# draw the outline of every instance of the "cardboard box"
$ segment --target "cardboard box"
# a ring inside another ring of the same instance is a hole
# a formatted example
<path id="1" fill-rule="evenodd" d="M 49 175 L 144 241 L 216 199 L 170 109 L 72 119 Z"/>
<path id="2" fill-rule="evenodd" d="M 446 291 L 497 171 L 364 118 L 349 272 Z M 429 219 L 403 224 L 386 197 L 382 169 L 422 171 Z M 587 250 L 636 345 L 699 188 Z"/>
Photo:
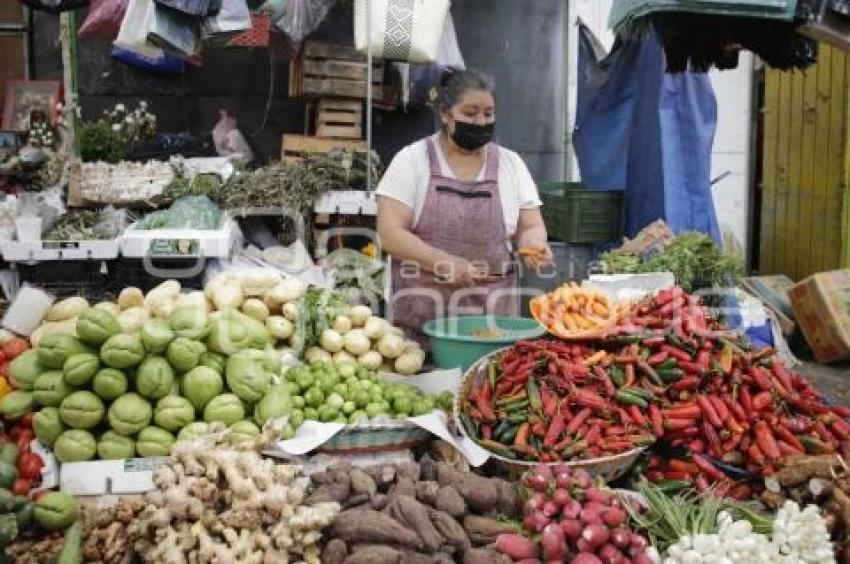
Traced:
<path id="1" fill-rule="evenodd" d="M 838 270 L 816 274 L 793 286 L 789 291 L 790 301 L 798 323 L 818 362 L 825 363 L 834 362 L 850 358 L 850 270 Z"/>
<path id="2" fill-rule="evenodd" d="M 782 275 L 743 278 L 740 283 L 747 291 L 761 300 L 775 315 L 784 334 L 789 335 L 795 331 L 797 324 L 788 293 L 794 285 L 792 279 Z"/>

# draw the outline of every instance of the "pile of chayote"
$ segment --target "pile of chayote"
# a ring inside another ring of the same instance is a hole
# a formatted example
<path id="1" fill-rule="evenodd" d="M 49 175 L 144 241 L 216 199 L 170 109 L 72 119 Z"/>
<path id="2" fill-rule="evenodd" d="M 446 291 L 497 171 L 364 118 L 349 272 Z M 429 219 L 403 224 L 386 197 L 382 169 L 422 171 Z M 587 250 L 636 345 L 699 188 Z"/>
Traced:
<path id="1" fill-rule="evenodd" d="M 252 440 L 266 421 L 289 413 L 288 391 L 282 386 L 280 354 L 272 348 L 272 339 L 264 324 L 233 309 L 210 315 L 204 308 L 179 306 L 167 319 L 149 318 L 137 334 L 123 334 L 116 318 L 106 310 L 90 307 L 79 316 L 76 328 L 77 337 L 56 333 L 44 335 L 37 348 L 26 351 L 10 364 L 10 376 L 18 388 L 0 400 L 0 412 L 9 419 L 20 418 L 30 410 L 38 410 L 33 417 L 34 434 L 63 462 L 169 455 L 174 440 L 202 435 L 210 422 L 222 422 L 231 427 L 231 441 Z"/>

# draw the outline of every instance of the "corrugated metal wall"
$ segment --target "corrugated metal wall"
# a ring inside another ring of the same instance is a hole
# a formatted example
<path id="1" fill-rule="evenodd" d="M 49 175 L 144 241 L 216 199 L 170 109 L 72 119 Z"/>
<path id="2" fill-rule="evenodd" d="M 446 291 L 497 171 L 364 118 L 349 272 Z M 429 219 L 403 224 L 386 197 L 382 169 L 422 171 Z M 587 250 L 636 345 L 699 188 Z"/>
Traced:
<path id="1" fill-rule="evenodd" d="M 850 60 L 843 52 L 821 45 L 818 64 L 803 72 L 782 72 L 768 69 L 765 79 L 760 257 L 759 272 L 763 274 L 781 273 L 798 280 L 818 271 L 833 269 L 850 263 L 847 259 L 845 196 L 847 167 L 846 160 L 848 85 L 850 78 Z"/>

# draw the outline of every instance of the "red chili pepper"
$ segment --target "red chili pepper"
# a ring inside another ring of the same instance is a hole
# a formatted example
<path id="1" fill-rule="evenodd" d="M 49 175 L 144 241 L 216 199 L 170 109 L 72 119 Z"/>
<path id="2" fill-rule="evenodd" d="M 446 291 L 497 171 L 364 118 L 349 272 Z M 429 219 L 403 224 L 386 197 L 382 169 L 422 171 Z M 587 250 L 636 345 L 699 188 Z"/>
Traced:
<path id="1" fill-rule="evenodd" d="M 745 422 L 749 420 L 748 416 L 742 407 L 729 395 L 724 395 L 723 401 L 728 409 L 738 422 Z"/>
<path id="2" fill-rule="evenodd" d="M 672 431 L 682 430 L 686 429 L 690 427 L 695 427 L 697 423 L 694 419 L 664 419 L 663 423 L 665 429 Z"/>
<path id="3" fill-rule="evenodd" d="M 701 378 L 698 376 L 686 376 L 674 382 L 670 385 L 670 389 L 676 391 L 683 391 L 688 390 L 692 391 L 696 390 L 699 386 L 701 382 Z"/>
<path id="4" fill-rule="evenodd" d="M 772 378 L 770 378 L 759 366 L 754 366 L 750 368 L 749 373 L 755 383 L 764 391 L 772 391 L 774 387 Z"/>
<path id="5" fill-rule="evenodd" d="M 748 414 L 752 414 L 756 411 L 754 407 L 752 397 L 751 395 L 745 386 L 740 387 L 740 395 L 739 393 L 740 400 L 742 407 Z"/>
<path id="6" fill-rule="evenodd" d="M 781 456 L 781 452 L 777 443 L 766 422 L 762 421 L 757 422 L 755 425 L 755 435 L 759 447 L 766 457 L 770 460 L 778 460 Z"/>
<path id="7" fill-rule="evenodd" d="M 829 444 L 837 444 L 838 441 L 832 432 L 829 431 L 826 427 L 821 421 L 817 421 L 814 425 L 814 430 L 822 440 Z"/>
<path id="8" fill-rule="evenodd" d="M 628 363 L 630 364 L 625 364 L 624 369 L 625 376 L 624 379 L 624 387 L 632 387 L 635 382 L 635 369 L 634 364 Z"/>
<path id="9" fill-rule="evenodd" d="M 780 451 L 784 456 L 792 456 L 801 454 L 805 454 L 805 450 L 800 450 L 786 442 L 782 440 L 778 440 L 777 444 Z"/>
<path id="10" fill-rule="evenodd" d="M 634 422 L 628 413 L 625 409 L 621 407 L 617 407 L 616 409 L 619 417 L 622 424 L 626 425 L 633 424 Z"/>
<path id="11" fill-rule="evenodd" d="M 663 471 L 663 478 L 667 480 L 676 480 L 689 481 L 696 472 L 689 472 L 678 470 L 671 470 L 673 469 Z"/>
<path id="12" fill-rule="evenodd" d="M 661 364 L 666 361 L 669 357 L 669 353 L 665 350 L 661 350 L 647 358 L 647 363 L 652 366 L 656 366 Z M 646 344 L 645 340 L 643 344 Z"/>
<path id="13" fill-rule="evenodd" d="M 716 431 L 707 420 L 703 420 L 702 425 L 702 433 L 707 442 L 707 448 L 709 453 L 718 457 L 722 456 L 722 447 L 720 439 Z"/>
<path id="14" fill-rule="evenodd" d="M 607 374 L 606 370 L 600 365 L 595 365 L 593 368 L 594 373 L 598 379 L 602 382 L 605 392 L 608 397 L 613 397 L 616 393 L 616 387 Z"/>
<path id="15" fill-rule="evenodd" d="M 682 460 L 677 458 L 673 458 L 668 461 L 668 466 L 670 470 L 683 472 L 687 474 L 696 474 L 698 471 L 698 467 L 693 463 Z"/>
<path id="16" fill-rule="evenodd" d="M 626 408 L 628 413 L 636 425 L 642 426 L 646 426 L 647 424 L 646 418 L 643 415 L 639 407 L 635 405 L 631 405 Z"/>
<path id="17" fill-rule="evenodd" d="M 781 425 L 773 427 L 775 436 L 801 452 L 805 452 L 805 448 L 796 436 L 788 429 Z"/>
<path id="18" fill-rule="evenodd" d="M 692 458 L 696 466 L 711 479 L 718 481 L 724 480 L 726 476 L 723 472 L 718 469 L 708 460 L 700 454 L 693 454 Z"/>
<path id="19" fill-rule="evenodd" d="M 692 452 L 703 453 L 705 449 L 705 444 L 703 440 L 699 439 L 695 439 L 689 443 L 689 448 Z"/>
<path id="20" fill-rule="evenodd" d="M 706 350 L 700 350 L 697 355 L 697 363 L 702 371 L 709 371 L 711 367 L 711 353 Z"/>
<path id="21" fill-rule="evenodd" d="M 690 362 L 692 359 L 691 355 L 687 352 L 683 350 L 677 348 L 670 345 L 663 345 L 661 349 L 668 353 L 669 356 L 675 358 L 681 362 Z"/>
<path id="22" fill-rule="evenodd" d="M 787 369 L 781 361 L 774 360 L 771 367 L 773 374 L 785 390 L 791 392 L 794 388 L 793 383 Z"/>
<path id="23" fill-rule="evenodd" d="M 733 487 L 729 493 L 730 497 L 736 500 L 741 501 L 746 500 L 750 498 L 752 494 L 752 488 L 747 484 L 738 484 Z"/>
<path id="24" fill-rule="evenodd" d="M 730 414 L 725 420 L 725 424 L 727 429 L 734 434 L 739 435 L 744 433 L 744 429 L 738 421 Z"/>
<path id="25" fill-rule="evenodd" d="M 723 401 L 719 396 L 713 395 L 708 395 L 707 398 L 711 403 L 715 410 L 720 420 L 724 422 L 730 417 L 730 412 Z"/>
<path id="26" fill-rule="evenodd" d="M 843 441 L 850 439 L 850 426 L 844 419 L 837 418 L 830 424 L 830 429 L 834 435 Z"/>
<path id="27" fill-rule="evenodd" d="M 736 434 L 721 444 L 721 449 L 723 453 L 728 453 L 734 451 L 740 444 L 743 439 L 744 435 L 742 434 Z"/>
<path id="28" fill-rule="evenodd" d="M 675 406 L 669 409 L 662 410 L 663 416 L 674 419 L 700 419 L 704 413 L 697 404 L 690 404 Z"/>
<path id="29" fill-rule="evenodd" d="M 607 401 L 597 394 L 588 390 L 580 389 L 575 389 L 572 393 L 573 400 L 580 405 L 590 408 L 603 411 L 608 409 L 609 405 Z"/>
<path id="30" fill-rule="evenodd" d="M 810 418 L 800 415 L 793 417 L 788 417 L 786 416 L 780 417 L 780 424 L 789 430 L 794 433 L 808 433 L 812 428 L 813 423 Z"/>
<path id="31" fill-rule="evenodd" d="M 586 443 L 590 446 L 598 446 L 601 441 L 601 427 L 598 421 L 591 426 L 586 435 L 585 438 Z"/>
<path id="32" fill-rule="evenodd" d="M 761 411 L 773 404 L 773 397 L 770 391 L 763 391 L 756 395 L 752 400 L 752 406 L 754 411 Z"/>
<path id="33" fill-rule="evenodd" d="M 699 374 L 704 371 L 697 363 L 689 361 L 679 361 L 677 365 L 682 370 L 687 374 Z"/>
<path id="34" fill-rule="evenodd" d="M 761 450 L 756 443 L 752 443 L 747 449 L 747 453 L 751 461 L 755 463 L 759 467 L 763 467 L 766 461 L 765 457 Z"/>
<path id="35" fill-rule="evenodd" d="M 664 433 L 664 428 L 662 416 L 660 409 L 654 403 L 649 405 L 648 411 L 654 435 L 658 438 L 662 437 Z"/>
<path id="36" fill-rule="evenodd" d="M 545 435 L 543 446 L 548 449 L 554 446 L 563 431 L 565 427 L 564 415 L 559 411 L 557 411 L 551 421 L 549 427 Z"/>
<path id="37" fill-rule="evenodd" d="M 696 401 L 705 419 L 713 426 L 720 429 L 723 426 L 722 421 L 714 408 L 712 404 L 706 396 L 700 394 L 695 396 Z"/>
<path id="38" fill-rule="evenodd" d="M 540 393 L 544 414 L 548 418 L 552 418 L 555 414 L 557 407 L 557 401 L 553 392 L 547 387 L 540 388 Z"/>
<path id="39" fill-rule="evenodd" d="M 569 422 L 565 430 L 568 434 L 572 435 L 576 433 L 579 429 L 586 421 L 592 414 L 593 410 L 589 408 L 584 408 Z"/>
<path id="40" fill-rule="evenodd" d="M 833 412 L 840 417 L 844 419 L 850 418 L 850 407 L 846 406 L 832 406 L 831 408 Z"/>

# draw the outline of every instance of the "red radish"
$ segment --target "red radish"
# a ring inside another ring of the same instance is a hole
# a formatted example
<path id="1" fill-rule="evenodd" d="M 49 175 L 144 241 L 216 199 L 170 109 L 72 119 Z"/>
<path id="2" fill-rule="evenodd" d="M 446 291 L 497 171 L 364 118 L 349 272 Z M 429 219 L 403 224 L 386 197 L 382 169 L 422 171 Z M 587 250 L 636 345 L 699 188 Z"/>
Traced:
<path id="1" fill-rule="evenodd" d="M 516 564 L 541 564 L 540 560 L 535 558 L 525 558 L 523 559 L 518 561 L 514 563 Z"/>
<path id="2" fill-rule="evenodd" d="M 573 559 L 571 564 L 604 564 L 601 560 L 593 554 L 587 551 L 583 551 L 577 555 Z"/>
<path id="3" fill-rule="evenodd" d="M 619 497 L 615 496 L 611 496 L 608 503 L 610 507 L 622 508 L 623 506 L 622 501 Z"/>
<path id="4" fill-rule="evenodd" d="M 557 560 L 552 560 L 546 561 L 546 564 L 566 564 L 564 560 L 559 559 Z"/>
<path id="5" fill-rule="evenodd" d="M 556 464 L 551 468 L 553 473 L 556 477 L 561 474 L 572 475 L 572 467 L 566 464 Z"/>
<path id="6" fill-rule="evenodd" d="M 547 560 L 554 560 L 563 558 L 566 553 L 566 545 L 564 541 L 564 535 L 559 524 L 552 523 L 544 528 L 541 535 L 541 541 L 543 552 L 543 557 Z"/>
<path id="7" fill-rule="evenodd" d="M 619 549 L 625 549 L 629 547 L 631 539 L 631 533 L 627 528 L 619 527 L 610 531 L 611 543 Z"/>
<path id="8" fill-rule="evenodd" d="M 559 506 L 554 502 L 550 500 L 544 503 L 542 510 L 542 512 L 546 517 L 551 518 L 558 514 L 559 510 Z"/>
<path id="9" fill-rule="evenodd" d="M 590 502 L 596 502 L 605 503 L 608 499 L 608 495 L 596 488 L 590 487 L 585 490 L 585 499 Z"/>
<path id="10" fill-rule="evenodd" d="M 570 474 L 565 472 L 556 473 L 555 480 L 556 486 L 559 488 L 570 489 L 573 483 L 573 480 Z"/>
<path id="11" fill-rule="evenodd" d="M 576 542 L 577 549 L 581 552 L 588 552 L 593 553 L 594 549 L 590 545 L 585 539 L 580 537 Z"/>
<path id="12" fill-rule="evenodd" d="M 562 513 L 564 518 L 569 519 L 575 519 L 579 518 L 582 510 L 582 506 L 580 502 L 574 499 L 572 499 L 562 507 Z"/>
<path id="13" fill-rule="evenodd" d="M 645 552 L 641 552 L 641 553 L 633 557 L 632 564 L 654 564 L 654 562 Z"/>
<path id="14" fill-rule="evenodd" d="M 600 513 L 600 514 L 608 510 L 608 507 L 604 504 L 598 501 L 587 501 L 583 504 L 583 508 Z"/>
<path id="15" fill-rule="evenodd" d="M 541 510 L 546 500 L 545 496 L 541 493 L 537 492 L 530 496 L 526 501 L 524 505 L 524 511 L 523 511 L 525 515 Z"/>
<path id="16" fill-rule="evenodd" d="M 552 469 L 546 464 L 542 463 L 538 463 L 534 469 L 534 473 L 545 478 L 547 481 L 553 477 Z"/>
<path id="17" fill-rule="evenodd" d="M 537 511 L 527 516 L 523 522 L 523 526 L 528 532 L 539 533 L 550 523 L 550 519 L 542 511 Z"/>
<path id="18" fill-rule="evenodd" d="M 604 523 L 610 527 L 616 527 L 625 523 L 627 516 L 625 512 L 618 508 L 610 508 L 602 513 L 602 519 Z"/>
<path id="19" fill-rule="evenodd" d="M 632 533 L 630 540 L 630 546 L 632 550 L 633 555 L 640 552 L 645 551 L 648 546 L 648 542 L 646 538 L 636 533 Z"/>
<path id="20" fill-rule="evenodd" d="M 532 541 L 519 535 L 503 533 L 497 537 L 495 545 L 496 550 L 500 551 L 515 560 L 530 559 L 536 559 L 538 556 L 537 544 Z"/>
<path id="21" fill-rule="evenodd" d="M 556 504 L 557 506 L 562 507 L 572 499 L 568 491 L 565 489 L 557 488 L 554 492 L 552 496 L 552 502 Z"/>
<path id="22" fill-rule="evenodd" d="M 598 524 L 601 522 L 599 509 L 594 508 L 584 507 L 581 511 L 579 517 L 582 522 L 589 525 L 592 524 Z"/>
<path id="23" fill-rule="evenodd" d="M 618 564 L 623 558 L 623 556 L 619 549 L 612 544 L 609 543 L 602 546 L 597 553 L 599 557 L 603 562 L 605 564 Z"/>
<path id="24" fill-rule="evenodd" d="M 564 535 L 568 538 L 575 541 L 580 538 L 584 527 L 580 521 L 573 519 L 565 519 L 560 522 L 560 525 Z M 625 545 L 628 546 L 628 539 Z"/>
<path id="25" fill-rule="evenodd" d="M 538 492 L 545 492 L 548 487 L 548 479 L 545 477 L 538 474 L 525 475 L 524 484 L 531 489 Z"/>
<path id="26" fill-rule="evenodd" d="M 582 537 L 593 549 L 597 549 L 608 542 L 610 537 L 610 534 L 608 530 L 604 525 L 598 524 L 591 524 L 586 527 L 582 533 Z"/>

